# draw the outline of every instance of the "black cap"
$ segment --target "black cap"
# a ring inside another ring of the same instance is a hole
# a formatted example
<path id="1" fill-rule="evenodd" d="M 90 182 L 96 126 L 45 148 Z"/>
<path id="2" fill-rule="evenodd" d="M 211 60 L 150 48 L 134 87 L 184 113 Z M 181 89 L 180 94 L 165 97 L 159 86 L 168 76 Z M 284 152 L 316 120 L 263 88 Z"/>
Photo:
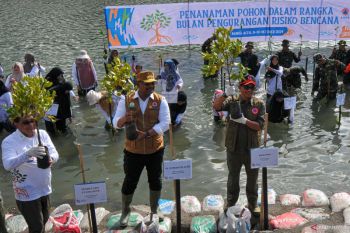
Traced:
<path id="1" fill-rule="evenodd" d="M 246 43 L 245 48 L 250 47 L 254 48 L 254 43 L 250 41 Z"/>
<path id="2" fill-rule="evenodd" d="M 282 46 L 289 46 L 290 42 L 289 40 L 285 39 L 282 41 Z"/>

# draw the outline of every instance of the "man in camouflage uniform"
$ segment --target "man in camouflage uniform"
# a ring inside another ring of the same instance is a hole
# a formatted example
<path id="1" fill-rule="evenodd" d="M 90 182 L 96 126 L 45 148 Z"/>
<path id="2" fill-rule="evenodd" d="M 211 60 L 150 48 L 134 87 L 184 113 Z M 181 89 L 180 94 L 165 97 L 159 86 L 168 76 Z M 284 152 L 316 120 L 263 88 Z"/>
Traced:
<path id="1" fill-rule="evenodd" d="M 250 149 L 259 147 L 259 132 L 263 128 L 264 122 L 265 107 L 263 101 L 257 98 L 253 97 L 254 90 L 256 84 L 252 76 L 248 75 L 239 85 L 240 95 L 221 96 L 215 100 L 213 106 L 216 111 L 228 111 L 229 119 L 226 135 L 225 145 L 227 149 L 227 163 L 229 172 L 227 184 L 227 208 L 236 204 L 239 198 L 240 186 L 240 172 L 243 165 L 245 169 L 247 176 L 246 193 L 248 201 L 248 208 L 253 213 L 257 213 L 261 211 L 257 208 L 258 188 L 257 182 L 259 171 L 259 169 L 252 169 L 251 166 Z"/>
<path id="2" fill-rule="evenodd" d="M 301 77 L 300 72 L 305 78 L 306 83 L 308 80 L 308 76 L 305 70 L 302 66 L 294 66 L 290 68 L 285 68 L 283 69 L 282 84 L 283 90 L 287 92 L 290 96 L 294 95 L 294 90 L 297 89 L 301 88 Z"/>
<path id="3" fill-rule="evenodd" d="M 285 68 L 289 68 L 292 66 L 293 60 L 297 63 L 300 61 L 300 56 L 301 58 L 302 52 L 300 51 L 298 52 L 298 56 L 293 52 L 290 49 L 289 51 L 289 47 L 290 41 L 285 39 L 285 40 L 282 41 L 282 50 L 278 52 L 277 52 L 276 56 L 277 55 L 279 59 L 279 65 L 280 65 Z"/>
<path id="4" fill-rule="evenodd" d="M 214 34 L 204 42 L 201 49 L 203 53 L 211 53 L 211 48 L 213 41 L 217 40 L 216 39 L 216 35 Z M 218 72 L 213 75 L 207 76 L 203 76 L 203 78 L 217 78 L 218 76 Z M 204 65 L 208 65 L 209 63 L 209 61 L 205 59 L 204 60 Z"/>
<path id="5" fill-rule="evenodd" d="M 253 52 L 254 46 L 253 42 L 247 42 L 245 46 L 246 49 L 238 55 L 240 57 L 241 61 L 242 64 L 250 69 L 248 72 L 251 75 L 255 77 L 257 74 L 259 69 L 258 62 L 258 57 Z"/>
<path id="6" fill-rule="evenodd" d="M 342 40 L 341 39 L 338 43 L 339 47 L 337 50 L 335 46 L 333 50 L 333 51 L 330 57 L 329 58 L 331 59 L 338 60 L 343 63 L 346 64 L 347 64 L 347 55 L 346 46 L 346 41 Z M 343 70 L 339 67 L 338 66 L 337 73 L 339 75 L 343 75 Z"/>
<path id="7" fill-rule="evenodd" d="M 325 58 L 325 56 L 318 53 L 313 56 L 314 61 L 317 65 L 315 72 L 313 83 L 312 91 L 311 95 L 313 96 L 315 91 L 318 92 L 314 100 L 318 101 L 322 99 L 327 96 L 327 100 L 335 99 L 338 88 L 338 80 L 336 75 L 336 71 L 338 68 L 343 69 L 345 68 L 345 64 L 337 60 L 329 59 Z"/>

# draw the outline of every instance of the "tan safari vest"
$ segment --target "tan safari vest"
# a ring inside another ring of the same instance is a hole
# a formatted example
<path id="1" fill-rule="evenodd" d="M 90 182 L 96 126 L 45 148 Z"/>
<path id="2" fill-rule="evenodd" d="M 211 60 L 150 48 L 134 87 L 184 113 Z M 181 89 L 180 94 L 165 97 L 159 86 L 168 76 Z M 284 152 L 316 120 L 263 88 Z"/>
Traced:
<path id="1" fill-rule="evenodd" d="M 236 141 L 239 136 L 238 125 L 240 123 L 237 123 L 229 119 L 226 135 L 225 145 L 228 151 L 235 151 Z M 258 116 L 262 114 L 262 111 L 265 111 L 264 108 L 264 103 L 259 99 L 258 98 L 252 97 L 251 103 L 247 110 L 244 114 L 247 119 L 254 121 L 256 121 Z M 248 141 L 247 145 L 248 147 L 247 149 L 259 147 L 260 143 L 260 137 L 261 131 L 251 130 L 253 129 L 248 128 Z M 239 101 L 239 96 L 233 96 L 232 101 Z M 231 112 L 230 110 L 229 113 Z"/>
<path id="2" fill-rule="evenodd" d="M 160 106 L 162 98 L 159 94 L 153 92 L 153 99 L 149 98 L 147 106 L 143 115 L 139 103 L 138 98 L 134 99 L 135 93 L 131 93 L 133 94 L 128 95 L 125 102 L 126 104 L 126 109 L 129 110 L 129 106 L 130 102 L 134 102 L 136 115 L 135 118 L 136 126 L 138 130 L 145 132 L 153 128 L 153 126 L 159 122 L 158 118 L 159 116 Z M 153 136 L 140 140 L 131 141 L 126 138 L 125 145 L 125 149 L 131 153 L 140 154 L 151 154 L 156 152 L 164 147 L 163 136 L 158 134 Z"/>

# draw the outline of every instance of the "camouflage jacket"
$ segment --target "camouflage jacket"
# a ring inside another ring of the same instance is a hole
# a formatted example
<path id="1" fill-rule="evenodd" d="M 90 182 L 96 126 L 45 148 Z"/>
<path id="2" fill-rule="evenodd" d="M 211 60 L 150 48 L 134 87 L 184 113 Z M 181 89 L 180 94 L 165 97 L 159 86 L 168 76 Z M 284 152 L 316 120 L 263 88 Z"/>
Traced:
<path id="1" fill-rule="evenodd" d="M 319 65 L 316 66 L 315 72 L 312 91 L 316 91 L 325 93 L 330 92 L 337 92 L 338 86 L 338 81 L 336 72 L 337 68 L 345 69 L 345 64 L 341 63 L 337 66 L 336 61 L 332 59 L 327 59 L 325 64 Z"/>
<path id="2" fill-rule="evenodd" d="M 280 65 L 285 68 L 290 68 L 292 66 L 293 60 L 297 63 L 301 60 L 300 59 L 294 52 L 290 51 L 282 51 L 282 50 L 276 53 L 277 57 L 278 55 L 279 61 L 279 65 Z"/>
<path id="3" fill-rule="evenodd" d="M 248 73 L 254 76 L 255 77 L 258 72 L 259 68 L 258 63 L 258 57 L 254 53 L 250 53 L 243 51 L 238 56 L 240 57 L 242 65 L 249 68 L 250 70 L 249 69 Z"/>
<path id="4" fill-rule="evenodd" d="M 333 52 L 329 58 L 332 59 L 338 60 L 345 64 L 346 64 L 347 57 L 347 53 L 345 49 L 345 51 L 337 49 L 336 48 L 335 52 Z"/>

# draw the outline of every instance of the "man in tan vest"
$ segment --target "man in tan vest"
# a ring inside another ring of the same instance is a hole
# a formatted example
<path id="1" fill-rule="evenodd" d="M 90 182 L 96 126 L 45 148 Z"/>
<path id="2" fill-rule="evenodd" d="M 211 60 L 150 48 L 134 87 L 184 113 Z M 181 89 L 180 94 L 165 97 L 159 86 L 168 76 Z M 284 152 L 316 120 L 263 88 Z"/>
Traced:
<path id="1" fill-rule="evenodd" d="M 141 174 L 144 167 L 146 167 L 147 171 L 150 193 L 150 201 L 151 213 L 157 213 L 158 203 L 161 194 L 162 182 L 161 178 L 164 149 L 163 134 L 168 130 L 170 122 L 170 114 L 168 104 L 164 97 L 154 92 L 155 85 L 156 81 L 153 72 L 147 71 L 137 74 L 137 82 L 138 90 L 134 93 L 127 95 L 125 99 L 121 99 L 118 105 L 116 114 L 114 118 L 114 125 L 118 128 L 127 127 L 131 124 L 136 124 L 136 139 L 128 138 L 129 133 L 126 131 L 126 135 L 124 155 L 124 168 L 125 176 L 122 188 L 122 215 L 119 223 L 122 228 L 127 226 L 130 213 L 130 205 Z"/>
<path id="2" fill-rule="evenodd" d="M 240 186 L 240 172 L 243 165 L 244 165 L 247 176 L 246 193 L 248 201 L 248 208 L 252 213 L 260 211 L 257 208 L 258 187 L 257 182 L 259 171 L 259 169 L 251 169 L 250 149 L 259 147 L 259 131 L 263 128 L 264 122 L 265 107 L 263 101 L 254 97 L 253 94 L 256 84 L 252 76 L 248 75 L 239 84 L 240 95 L 222 96 L 215 100 L 213 106 L 216 111 L 228 111 L 229 119 L 227 129 L 225 145 L 227 149 L 227 163 L 229 172 L 227 184 L 227 207 L 235 205 L 239 198 Z"/>

